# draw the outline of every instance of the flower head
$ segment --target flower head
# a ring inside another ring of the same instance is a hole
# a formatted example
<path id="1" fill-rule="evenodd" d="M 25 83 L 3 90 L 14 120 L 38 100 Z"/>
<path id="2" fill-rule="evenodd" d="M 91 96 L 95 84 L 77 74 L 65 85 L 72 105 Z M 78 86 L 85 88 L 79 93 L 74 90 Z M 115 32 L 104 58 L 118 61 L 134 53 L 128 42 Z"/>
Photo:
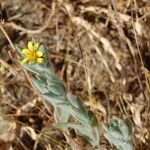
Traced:
<path id="1" fill-rule="evenodd" d="M 31 41 L 29 41 L 28 44 L 28 48 L 22 49 L 22 53 L 24 56 L 23 61 L 22 59 L 22 64 L 26 63 L 27 62 L 37 62 L 41 63 L 44 62 L 44 59 L 42 58 L 43 54 L 43 52 L 39 50 L 39 43 L 34 43 Z"/>

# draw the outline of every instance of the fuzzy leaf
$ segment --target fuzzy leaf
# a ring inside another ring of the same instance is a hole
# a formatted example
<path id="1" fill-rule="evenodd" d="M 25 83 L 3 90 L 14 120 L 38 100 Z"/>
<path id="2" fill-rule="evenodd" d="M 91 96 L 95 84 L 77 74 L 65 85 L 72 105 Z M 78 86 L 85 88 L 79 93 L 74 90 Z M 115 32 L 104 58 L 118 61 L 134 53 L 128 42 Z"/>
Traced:
<path id="1" fill-rule="evenodd" d="M 86 112 L 86 109 L 84 104 L 80 98 L 69 93 L 68 92 L 67 97 L 69 101 L 73 106 L 74 107 L 79 109 L 84 112 Z M 87 114 L 86 113 L 86 115 L 87 115 Z"/>
<path id="2" fill-rule="evenodd" d="M 129 132 L 130 132 L 127 125 L 124 123 L 125 124 L 121 124 L 120 127 L 121 132 L 125 140 L 127 141 L 131 140 L 131 137 Z"/>
<path id="3" fill-rule="evenodd" d="M 83 128 L 85 127 L 79 124 L 67 123 L 63 123 L 65 124 L 60 124 L 56 125 L 57 127 L 62 128 L 73 128 L 74 129 L 83 136 L 87 137 L 85 138 L 91 137 L 87 134 L 90 133 L 86 130 L 88 129 Z"/>
<path id="4" fill-rule="evenodd" d="M 64 103 L 65 99 L 66 98 L 62 96 L 58 96 L 49 91 L 48 93 L 44 93 L 43 95 L 48 101 L 56 104 L 59 103 Z"/>
<path id="5" fill-rule="evenodd" d="M 36 88 L 42 93 L 44 93 L 48 92 L 48 89 L 42 84 L 43 83 L 38 80 L 34 78 L 31 79 Z"/>
<path id="6" fill-rule="evenodd" d="M 15 45 L 16 49 L 21 56 L 23 56 L 22 51 L 23 47 L 21 45 L 17 44 Z"/>
<path id="7" fill-rule="evenodd" d="M 36 41 L 34 37 L 33 35 L 31 40 L 35 45 Z"/>
<path id="8" fill-rule="evenodd" d="M 118 150 L 128 150 L 132 150 L 132 147 L 130 143 L 127 143 L 119 139 L 115 138 L 110 134 L 109 133 L 105 133 L 104 135 L 108 141 L 116 146 Z M 128 148 L 129 148 L 130 149 L 128 149 Z"/>
<path id="9" fill-rule="evenodd" d="M 40 44 L 39 49 L 41 51 L 45 53 L 46 51 L 46 50 L 43 44 Z"/>
<path id="10" fill-rule="evenodd" d="M 47 68 L 46 69 L 46 64 L 42 63 L 44 64 L 36 63 L 25 63 L 21 65 L 26 68 L 28 70 L 37 75 L 44 75 Z"/>
<path id="11" fill-rule="evenodd" d="M 92 111 L 89 111 L 88 114 L 90 120 L 90 124 L 93 126 L 95 126 L 99 128 L 99 124 L 97 119 L 95 115 Z"/>
<path id="12" fill-rule="evenodd" d="M 109 129 L 107 126 L 103 125 L 103 127 L 105 131 L 104 135 L 108 141 L 116 146 L 118 150 L 131 150 L 133 149 L 131 144 L 130 142 L 131 138 L 131 134 L 130 133 L 127 125 L 120 119 L 110 119 L 109 124 L 110 122 L 109 127 Z"/>
<path id="13" fill-rule="evenodd" d="M 52 73 L 47 74 L 47 84 L 49 85 L 54 84 L 58 84 L 65 88 L 64 85 L 63 81 L 59 79 L 59 77 L 55 74 L 53 73 L 55 72 L 50 72 Z"/>
<path id="14" fill-rule="evenodd" d="M 62 108 L 56 107 L 55 110 L 55 114 L 57 118 L 60 123 L 66 123 L 68 120 L 70 116 L 70 113 L 64 109 Z"/>
<path id="15" fill-rule="evenodd" d="M 49 91 L 51 91 L 53 94 L 58 95 L 65 96 L 66 95 L 66 91 L 64 87 L 58 84 L 53 84 L 53 83 L 49 85 L 47 86 L 49 87 L 47 87 Z"/>
<path id="16" fill-rule="evenodd" d="M 125 119 L 124 123 L 127 125 L 129 134 L 130 136 L 132 133 L 132 123 L 128 118 L 126 119 Z"/>
<path id="17" fill-rule="evenodd" d="M 47 85 L 47 80 L 45 76 L 39 75 L 37 75 L 35 76 L 40 83 L 42 85 L 46 87 Z"/>
<path id="18" fill-rule="evenodd" d="M 84 111 L 81 110 L 73 107 L 71 113 L 74 117 L 83 123 L 89 123 L 89 119 Z"/>
<path id="19" fill-rule="evenodd" d="M 91 126 L 90 128 L 89 124 L 87 128 L 84 126 L 80 124 L 66 123 L 64 124 L 58 124 L 57 127 L 62 128 L 73 128 L 74 129 L 82 136 L 90 143 L 91 143 L 91 145 L 95 146 L 99 145 L 99 137 L 97 140 L 94 136 L 93 138 L 93 134 L 91 134 Z"/>
<path id="20" fill-rule="evenodd" d="M 46 69 L 46 64 L 44 63 L 36 63 L 30 64 L 29 62 L 29 68 L 35 72 L 37 72 L 37 73 L 42 75 L 45 74 L 47 67 Z"/>

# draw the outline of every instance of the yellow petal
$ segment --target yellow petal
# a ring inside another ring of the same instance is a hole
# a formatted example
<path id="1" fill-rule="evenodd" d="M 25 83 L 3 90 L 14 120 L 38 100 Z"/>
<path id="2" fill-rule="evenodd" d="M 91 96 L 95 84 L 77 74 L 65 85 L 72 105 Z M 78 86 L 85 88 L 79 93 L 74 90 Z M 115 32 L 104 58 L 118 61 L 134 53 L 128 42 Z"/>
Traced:
<path id="1" fill-rule="evenodd" d="M 37 58 L 37 62 L 41 63 L 45 61 L 44 60 L 43 58 Z"/>
<path id="2" fill-rule="evenodd" d="M 36 55 L 39 57 L 43 56 L 43 52 L 39 51 L 38 52 L 37 50 Z"/>
<path id="3" fill-rule="evenodd" d="M 40 43 L 36 43 L 34 46 L 34 49 L 35 51 L 38 50 L 39 44 Z"/>
<path id="4" fill-rule="evenodd" d="M 23 49 L 22 52 L 22 54 L 26 55 L 31 52 L 27 49 Z"/>
<path id="5" fill-rule="evenodd" d="M 28 58 L 24 58 L 21 63 L 23 64 L 27 62 L 29 59 Z"/>
<path id="6" fill-rule="evenodd" d="M 32 51 L 34 50 L 33 44 L 30 40 L 28 43 L 28 49 Z"/>

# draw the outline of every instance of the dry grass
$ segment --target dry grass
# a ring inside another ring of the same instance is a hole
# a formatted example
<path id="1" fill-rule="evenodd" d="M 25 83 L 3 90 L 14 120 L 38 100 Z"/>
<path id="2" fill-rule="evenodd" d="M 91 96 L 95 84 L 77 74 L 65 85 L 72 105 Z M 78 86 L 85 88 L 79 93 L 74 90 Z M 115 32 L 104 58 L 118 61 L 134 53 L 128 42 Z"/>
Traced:
<path id="1" fill-rule="evenodd" d="M 53 63 L 57 73 L 66 83 L 67 88 L 73 93 L 82 97 L 87 106 L 97 114 L 100 123 L 107 122 L 110 115 L 118 116 L 123 119 L 130 118 L 133 124 L 133 145 L 136 150 L 150 150 L 150 41 L 150 4 L 149 0 L 83 0 L 59 0 L 55 1 L 41 0 L 0 0 L 1 10 L 0 16 L 1 18 L 1 29 L 4 29 L 13 44 L 20 43 L 24 45 L 30 40 L 33 34 L 37 41 L 44 43 L 49 53 L 49 58 Z M 0 137 L 0 149 L 27 150 L 27 149 L 48 150 L 52 149 L 57 150 L 65 149 L 71 145 L 72 149 L 92 149 L 87 143 L 72 130 L 68 133 L 55 128 L 50 125 L 54 122 L 53 113 L 53 108 L 43 103 L 41 96 L 36 94 L 35 90 L 31 85 L 29 79 L 30 74 L 24 71 L 17 61 L 17 54 L 13 47 L 1 30 L 0 39 L 0 111 L 0 121 L 9 120 L 11 130 L 11 134 Z M 102 136 L 100 141 L 102 150 L 110 149 L 114 149 Z"/>

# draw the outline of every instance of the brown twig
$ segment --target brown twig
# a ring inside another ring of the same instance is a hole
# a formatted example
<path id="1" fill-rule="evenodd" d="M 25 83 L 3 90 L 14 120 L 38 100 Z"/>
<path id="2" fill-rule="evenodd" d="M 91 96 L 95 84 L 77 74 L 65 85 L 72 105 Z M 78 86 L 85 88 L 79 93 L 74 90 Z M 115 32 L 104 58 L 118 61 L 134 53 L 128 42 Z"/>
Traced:
<path id="1" fill-rule="evenodd" d="M 52 3 L 51 11 L 49 16 L 47 20 L 45 22 L 43 26 L 36 30 L 27 29 L 18 25 L 13 22 L 4 23 L 3 25 L 5 26 L 9 26 L 16 29 L 17 30 L 19 30 L 29 34 L 39 34 L 43 31 L 48 27 L 50 22 L 51 22 L 51 20 L 55 13 L 55 9 L 56 5 L 55 3 Z M 10 40 L 9 42 L 11 42 Z"/>

